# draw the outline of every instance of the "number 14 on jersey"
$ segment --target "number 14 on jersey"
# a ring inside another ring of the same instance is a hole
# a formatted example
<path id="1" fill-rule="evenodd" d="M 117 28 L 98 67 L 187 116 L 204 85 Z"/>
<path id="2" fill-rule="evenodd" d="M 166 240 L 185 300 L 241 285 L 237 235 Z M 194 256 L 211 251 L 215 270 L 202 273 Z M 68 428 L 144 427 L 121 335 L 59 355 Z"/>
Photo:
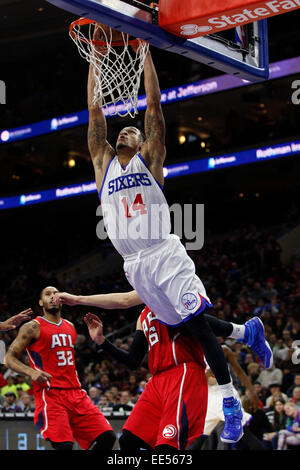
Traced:
<path id="1" fill-rule="evenodd" d="M 133 203 L 131 207 L 129 209 L 127 197 L 125 196 L 121 199 L 124 209 L 126 218 L 130 218 L 134 215 L 136 215 L 133 213 L 139 212 L 140 215 L 147 214 L 148 212 L 146 207 L 143 201 L 141 193 L 138 193 L 135 198 Z"/>

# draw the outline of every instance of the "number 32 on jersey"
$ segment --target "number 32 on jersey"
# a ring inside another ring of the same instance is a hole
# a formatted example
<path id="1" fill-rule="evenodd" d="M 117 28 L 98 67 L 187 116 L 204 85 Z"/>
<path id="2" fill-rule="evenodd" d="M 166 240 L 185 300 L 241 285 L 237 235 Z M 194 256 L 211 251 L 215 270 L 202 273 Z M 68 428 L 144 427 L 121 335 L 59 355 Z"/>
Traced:
<path id="1" fill-rule="evenodd" d="M 67 334 L 53 334 L 52 337 L 51 346 L 51 350 L 52 348 L 61 347 L 69 347 L 73 349 L 74 347 L 71 335 Z M 56 353 L 58 360 L 57 366 L 63 366 L 68 365 L 72 366 L 74 365 L 73 358 L 73 350 L 57 350 Z"/>

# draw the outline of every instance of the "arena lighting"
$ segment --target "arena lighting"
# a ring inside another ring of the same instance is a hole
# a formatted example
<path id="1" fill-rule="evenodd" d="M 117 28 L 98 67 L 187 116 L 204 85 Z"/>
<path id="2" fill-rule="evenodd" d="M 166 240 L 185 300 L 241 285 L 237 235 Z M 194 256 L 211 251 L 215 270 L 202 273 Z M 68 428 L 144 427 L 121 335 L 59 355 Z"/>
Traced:
<path id="1" fill-rule="evenodd" d="M 72 168 L 76 166 L 76 162 L 74 158 L 71 158 L 68 160 L 68 164 L 69 168 Z"/>
<path id="2" fill-rule="evenodd" d="M 186 138 L 185 135 L 179 135 L 178 139 L 180 144 L 184 144 L 186 142 Z"/>
<path id="3" fill-rule="evenodd" d="M 196 82 L 162 90 L 161 93 L 161 101 L 162 105 L 198 97 L 248 85 L 251 86 L 251 82 L 244 80 L 232 75 L 226 74 Z M 83 110 L 79 112 L 46 120 L 16 128 L 0 130 L 0 144 L 8 143 L 22 140 L 70 128 L 87 124 L 89 117 L 88 110 Z M 282 77 L 300 72 L 300 56 L 294 58 L 272 63 L 269 69 L 269 80 Z M 138 97 L 138 110 L 141 111 L 146 108 L 146 99 L 144 94 Z M 104 113 L 108 119 L 108 111 L 104 109 Z"/>
<path id="4" fill-rule="evenodd" d="M 300 154 L 300 140 L 296 141 L 286 142 L 262 148 L 254 148 L 229 154 L 221 155 L 190 161 L 185 161 L 164 167 L 164 175 L 165 179 L 186 176 L 193 174 L 227 168 L 270 160 L 277 158 L 287 157 Z M 0 209 L 9 209 L 14 208 L 58 200 L 82 195 L 86 194 L 97 193 L 96 183 L 92 181 L 56 188 L 46 190 L 34 193 L 18 195 L 4 198 L 0 198 Z"/>

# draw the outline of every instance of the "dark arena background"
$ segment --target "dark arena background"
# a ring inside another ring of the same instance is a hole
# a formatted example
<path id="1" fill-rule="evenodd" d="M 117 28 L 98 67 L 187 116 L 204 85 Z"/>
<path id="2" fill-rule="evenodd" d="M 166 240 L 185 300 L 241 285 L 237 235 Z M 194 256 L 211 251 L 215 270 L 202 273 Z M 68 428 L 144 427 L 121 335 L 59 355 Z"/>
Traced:
<path id="1" fill-rule="evenodd" d="M 222 89 L 224 74 L 214 69 L 156 48 L 151 49 L 162 92 L 167 89 L 170 97 L 162 106 L 167 128 L 166 144 L 167 152 L 164 192 L 169 204 L 204 204 L 204 242 L 202 248 L 188 252 L 213 304 L 213 316 L 240 324 L 257 314 L 263 321 L 266 335 L 274 354 L 274 369 L 266 372 L 249 348 L 232 340 L 219 339 L 233 350 L 241 367 L 248 376 L 259 397 L 259 406 L 254 410 L 245 399 L 244 405 L 252 416 L 249 426 L 267 450 L 275 450 L 266 435 L 275 431 L 271 384 L 278 383 L 278 393 L 284 401 L 293 401 L 300 411 L 300 359 L 298 353 L 300 334 L 300 74 L 299 32 L 300 10 L 268 19 L 270 64 L 272 72 L 268 81 L 258 83 L 235 82 Z M 61 291 L 85 295 L 132 290 L 122 270 L 122 260 L 108 239 L 100 239 L 96 234 L 102 219 L 97 214 L 99 203 L 87 142 L 87 62 L 81 59 L 68 34 L 69 23 L 77 17 L 40 0 L 3 0 L 0 6 L 1 81 L 5 83 L 5 102 L 0 105 L 0 188 L 1 259 L 0 322 L 31 306 L 35 317 L 41 313 L 38 303 L 39 292 L 46 286 L 55 286 Z M 106 338 L 128 351 L 141 307 L 124 310 L 100 310 L 95 308 L 63 306 L 63 317 L 73 322 L 78 333 L 76 348 L 76 366 L 82 386 L 95 401 L 119 435 L 122 426 L 150 377 L 146 359 L 136 371 L 131 371 L 98 348 L 90 339 L 83 317 L 89 310 L 102 318 Z M 33 425 L 34 399 L 29 378 L 15 375 L 2 363 L 0 369 L 0 450 L 51 450 Z M 112 117 L 107 120 L 109 141 L 114 144 L 121 128 L 130 125 L 143 126 L 144 110 L 135 119 Z M 6 386 L 19 385 L 14 407 L 8 408 L 5 398 Z M 18 333 L 14 331 L 0 332 L 0 340 L 7 348 Z M 243 400 L 248 392 L 233 373 L 233 382 Z M 207 83 L 214 84 L 205 90 Z"/>

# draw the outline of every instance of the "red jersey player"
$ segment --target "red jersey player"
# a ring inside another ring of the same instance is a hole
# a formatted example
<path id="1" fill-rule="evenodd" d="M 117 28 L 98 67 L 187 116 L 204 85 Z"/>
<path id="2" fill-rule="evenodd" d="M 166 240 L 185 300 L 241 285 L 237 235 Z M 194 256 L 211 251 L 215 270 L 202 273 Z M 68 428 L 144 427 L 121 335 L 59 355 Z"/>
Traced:
<path id="1" fill-rule="evenodd" d="M 196 338 L 185 336 L 174 328 L 169 328 L 158 321 L 147 306 L 142 312 L 137 322 L 137 330 L 129 352 L 117 348 L 106 340 L 103 335 L 103 328 L 100 319 L 95 315 L 88 313 L 85 318 L 91 338 L 109 354 L 133 368 L 138 368 L 148 350 L 148 365 L 152 376 L 134 407 L 122 430 L 122 435 L 119 440 L 121 450 L 134 451 L 140 448 L 161 451 L 168 451 L 183 450 L 203 433 L 207 404 L 207 384 L 205 372 L 205 364 L 202 348 Z M 195 390 L 197 390 L 197 399 L 195 399 Z"/>
<path id="2" fill-rule="evenodd" d="M 202 347 L 199 352 L 200 345 L 198 341 L 194 342 L 195 337 L 187 337 L 187 331 L 182 324 L 180 331 L 174 327 L 170 328 L 157 320 L 152 319 L 151 324 L 144 317 L 142 322 L 138 322 L 134 340 L 128 352 L 116 348 L 105 339 L 102 333 L 102 324 L 96 316 L 91 324 L 87 323 L 91 332 L 91 326 L 94 331 L 92 339 L 97 338 L 98 343 L 98 333 L 103 347 L 112 355 L 125 363 L 133 369 L 138 367 L 149 347 L 149 356 L 151 361 L 152 354 L 155 350 L 155 366 L 153 362 L 151 366 L 155 372 L 155 381 L 151 378 L 153 384 L 163 376 L 174 366 L 174 353 L 179 345 L 180 351 L 179 357 L 188 353 L 190 357 L 192 347 L 195 362 L 199 365 L 199 353 L 202 358 Z M 241 341 L 252 349 L 258 355 L 265 367 L 270 367 L 272 363 L 272 355 L 268 344 L 265 339 L 262 322 L 255 316 L 244 324 L 236 324 L 224 321 L 207 313 L 203 314 L 216 336 L 229 337 Z M 74 295 L 64 292 L 57 293 L 54 297 L 53 303 L 63 303 L 71 306 L 80 305 L 85 305 L 108 309 L 126 309 L 143 303 L 135 291 L 122 293 L 100 294 L 86 296 Z M 144 424 L 149 422 L 147 403 L 152 406 L 151 396 L 148 396 L 149 401 L 145 404 L 144 415 L 140 414 L 141 427 L 135 424 L 134 428 L 136 435 L 125 428 L 120 440 L 121 448 L 134 450 L 140 447 L 153 448 L 136 436 L 147 433 L 148 426 Z M 203 403 L 199 402 L 199 394 L 191 387 L 190 393 L 201 409 Z M 179 445 L 166 439 L 164 444 L 157 444 L 160 446 L 167 445 L 169 450 Z M 143 405 L 139 405 L 138 411 L 134 411 L 133 418 L 129 418 L 125 426 L 130 425 Z M 162 343 L 166 345 L 169 354 L 161 347 Z M 152 315 L 148 310 L 143 310 L 143 314 Z M 168 397 L 161 393 L 159 399 L 160 405 L 163 396 Z M 191 428 L 188 442 L 192 441 Z M 178 392 L 173 397 L 178 402 Z M 86 321 L 93 318 L 87 315 Z M 176 357 L 179 366 L 178 351 Z M 147 334 L 146 327 L 150 328 Z M 152 427 L 157 426 L 157 421 Z M 158 337 L 159 341 L 154 342 Z M 167 341 L 168 336 L 166 332 L 170 335 Z"/>
<path id="3" fill-rule="evenodd" d="M 106 451 L 112 449 L 115 441 L 115 435 L 111 426 L 101 412 L 92 402 L 82 388 L 75 367 L 74 349 L 77 333 L 72 323 L 60 317 L 61 305 L 53 305 L 53 295 L 59 291 L 54 287 L 46 287 L 41 293 L 39 303 L 43 310 L 44 315 L 37 317 L 20 328 L 18 335 L 10 346 L 5 358 L 7 366 L 17 372 L 32 377 L 36 407 L 34 415 L 34 422 L 44 439 L 49 440 L 53 448 L 57 450 L 72 450 L 74 438 L 81 448 Z M 19 361 L 26 349 L 29 360 L 30 367 Z"/>

